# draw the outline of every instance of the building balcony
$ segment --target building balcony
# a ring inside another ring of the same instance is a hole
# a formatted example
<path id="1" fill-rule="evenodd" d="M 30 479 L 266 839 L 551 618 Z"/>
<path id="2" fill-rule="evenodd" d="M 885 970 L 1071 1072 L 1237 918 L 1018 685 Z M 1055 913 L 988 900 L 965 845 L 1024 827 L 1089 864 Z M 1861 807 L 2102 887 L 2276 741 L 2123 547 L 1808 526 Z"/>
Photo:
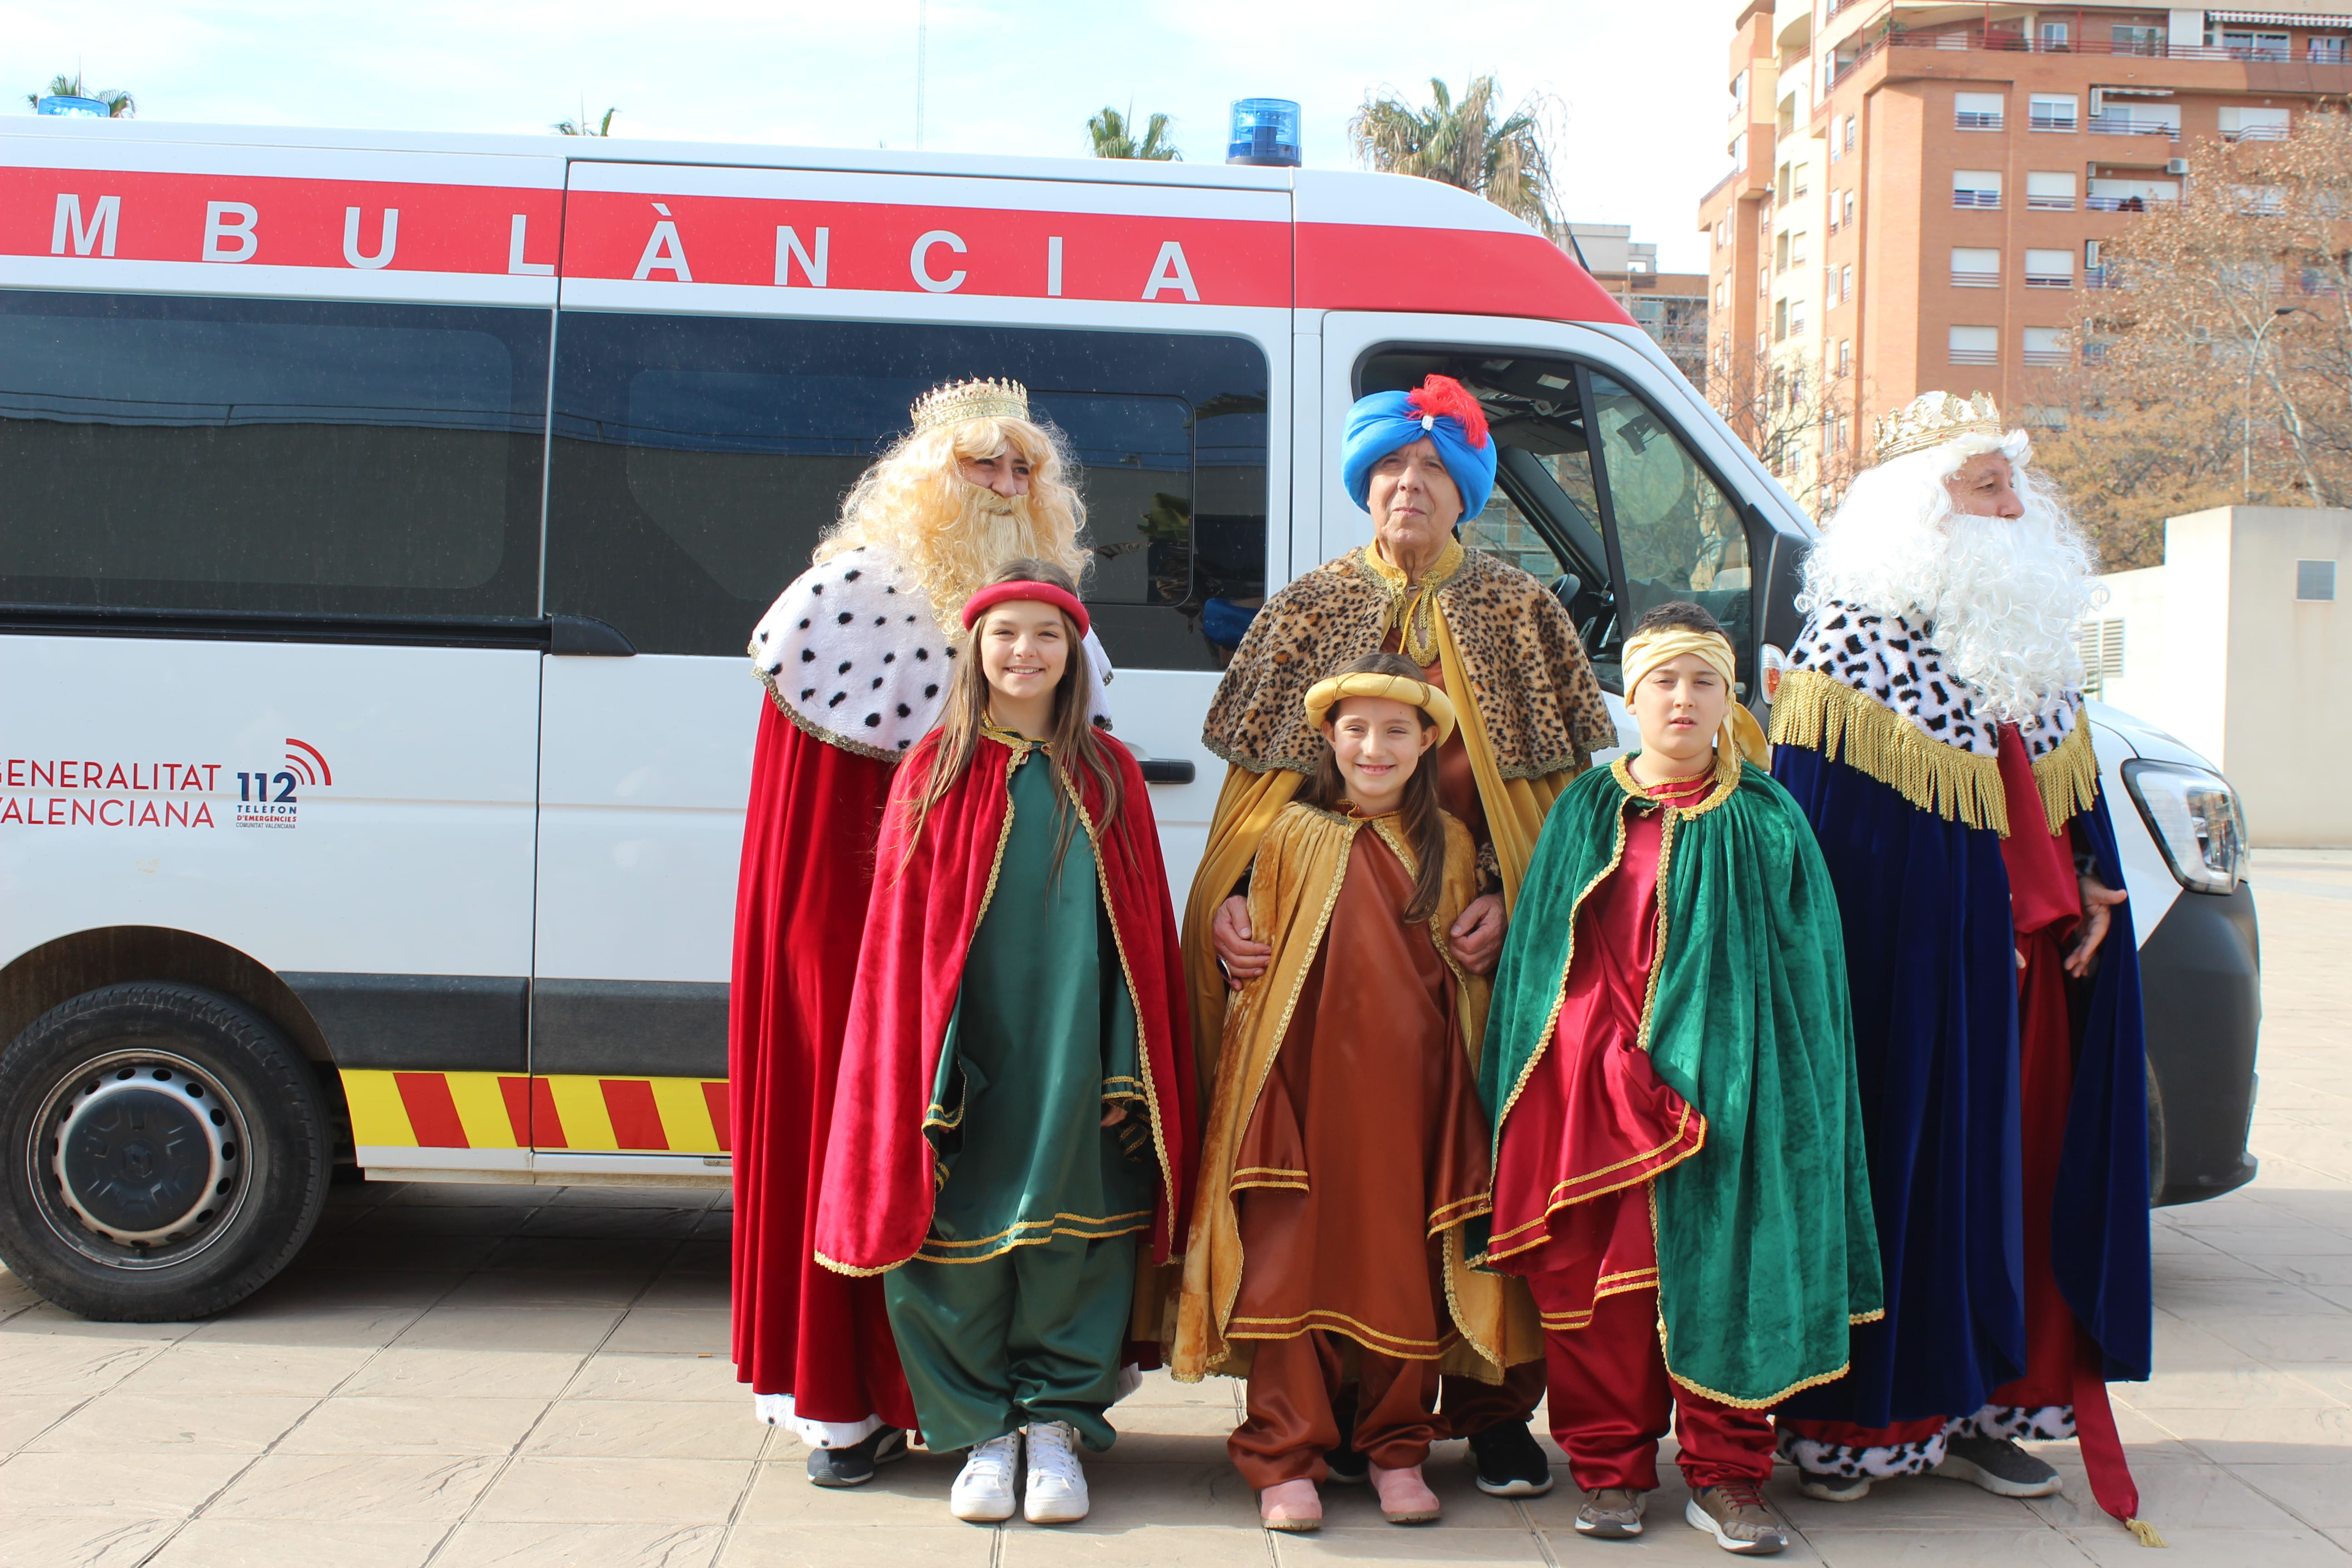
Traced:
<path id="1" fill-rule="evenodd" d="M 1997 209 L 2001 205 L 2000 191 L 1965 188 L 1956 188 L 1953 193 L 1952 205 L 1956 208 Z"/>
<path id="2" fill-rule="evenodd" d="M 2029 209 L 2049 211 L 2073 211 L 2075 205 L 2074 198 L 2070 195 L 2039 195 L 2029 194 L 2026 199 L 2026 205 Z"/>
<path id="3" fill-rule="evenodd" d="M 2036 273 L 2029 271 L 2024 276 L 2025 286 L 2030 289 L 2071 289 L 2074 286 L 2073 274 Z"/>
<path id="4" fill-rule="evenodd" d="M 2154 118 L 2135 116 L 2128 110 L 2109 110 L 2088 116 L 2088 129 L 2095 133 L 2120 135 L 2156 136 L 2173 142 L 2179 140 L 2180 132 L 2178 123 Z"/>

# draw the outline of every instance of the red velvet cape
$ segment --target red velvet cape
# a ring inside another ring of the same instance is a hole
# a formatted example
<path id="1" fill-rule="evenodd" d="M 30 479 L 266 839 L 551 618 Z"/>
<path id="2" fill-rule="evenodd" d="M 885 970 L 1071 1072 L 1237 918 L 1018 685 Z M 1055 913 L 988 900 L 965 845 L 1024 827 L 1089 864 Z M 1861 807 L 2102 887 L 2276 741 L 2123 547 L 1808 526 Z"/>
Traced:
<path id="1" fill-rule="evenodd" d="M 813 1243 L 819 1262 L 842 1273 L 872 1275 L 914 1258 L 931 1226 L 935 1154 L 922 1131 L 944 1038 L 956 1006 L 968 950 L 986 904 L 1005 836 L 1011 747 L 989 738 L 979 742 L 966 774 L 931 811 L 910 858 L 904 856 L 912 794 L 926 778 L 940 735 L 936 730 L 909 752 L 885 817 L 834 1107 L 830 1163 L 819 1202 Z M 1167 1263 L 1187 1228 L 1197 1141 L 1194 1080 L 1179 945 L 1147 785 L 1128 751 L 1112 741 L 1106 747 L 1120 773 L 1125 833 L 1101 820 L 1099 793 L 1088 785 L 1081 792 L 1104 894 L 1132 994 L 1161 1178 L 1151 1236 L 1150 1261 Z"/>
<path id="2" fill-rule="evenodd" d="M 800 1417 L 850 1425 L 873 1415 L 905 1429 L 917 1423 L 877 1280 L 845 1279 L 814 1263 L 809 1230 L 826 1171 L 836 1072 L 874 875 L 875 846 L 892 778 L 892 765 L 814 739 L 763 696 L 740 868 L 730 1016 L 730 1132 L 734 1193 L 732 1282 L 733 1354 L 739 1378 L 759 1394 L 790 1394 Z"/>

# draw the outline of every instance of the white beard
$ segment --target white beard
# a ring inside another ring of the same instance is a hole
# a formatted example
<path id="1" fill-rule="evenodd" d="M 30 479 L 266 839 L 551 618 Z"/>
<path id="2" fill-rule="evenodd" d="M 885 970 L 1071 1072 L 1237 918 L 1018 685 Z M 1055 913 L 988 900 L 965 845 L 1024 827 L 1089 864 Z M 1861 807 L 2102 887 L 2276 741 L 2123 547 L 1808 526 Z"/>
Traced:
<path id="1" fill-rule="evenodd" d="M 1997 716 L 2015 722 L 2045 712 L 2065 692 L 2081 687 L 2084 673 L 2077 639 L 2078 629 L 2099 593 L 2085 544 L 2062 514 L 2029 503 L 2025 516 L 2016 521 L 1958 514 L 1948 521 L 1948 539 L 1930 598 L 1923 604 L 1934 642 L 1952 668 Z"/>
<path id="2" fill-rule="evenodd" d="M 1969 684 L 1978 709 L 2015 722 L 2049 711 L 2065 691 L 2079 688 L 2084 674 L 2075 633 L 2103 595 L 2092 551 L 2050 481 L 2027 468 L 2021 439 L 2011 454 L 2025 513 L 2015 521 L 1956 513 L 1943 482 L 1970 455 L 1954 444 L 1894 459 L 1859 476 L 1806 563 L 1802 609 L 1829 600 L 1923 622 L 1951 673 Z"/>

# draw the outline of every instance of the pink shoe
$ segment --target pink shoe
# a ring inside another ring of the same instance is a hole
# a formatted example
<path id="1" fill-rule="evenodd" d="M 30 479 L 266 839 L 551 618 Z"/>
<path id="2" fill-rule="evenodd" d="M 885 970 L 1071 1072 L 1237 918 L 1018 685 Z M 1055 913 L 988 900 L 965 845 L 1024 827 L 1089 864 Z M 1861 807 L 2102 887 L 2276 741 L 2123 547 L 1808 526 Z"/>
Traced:
<path id="1" fill-rule="evenodd" d="M 1417 1524 L 1438 1521 L 1441 1511 L 1441 1501 L 1425 1482 L 1421 1465 L 1389 1469 L 1373 1463 L 1370 1468 L 1370 1482 L 1378 1494 L 1384 1517 L 1393 1524 Z"/>
<path id="2" fill-rule="evenodd" d="M 1317 1486 L 1311 1479 L 1300 1479 L 1278 1483 L 1259 1492 L 1262 1527 L 1286 1532 L 1306 1532 L 1318 1530 L 1322 1521 L 1322 1509 Z"/>

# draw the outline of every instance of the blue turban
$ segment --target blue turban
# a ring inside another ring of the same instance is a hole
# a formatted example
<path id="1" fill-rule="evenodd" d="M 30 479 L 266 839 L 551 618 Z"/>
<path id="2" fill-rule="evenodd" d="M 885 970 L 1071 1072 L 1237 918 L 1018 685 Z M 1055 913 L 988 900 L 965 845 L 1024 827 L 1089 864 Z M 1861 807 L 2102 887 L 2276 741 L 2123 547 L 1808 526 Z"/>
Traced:
<path id="1" fill-rule="evenodd" d="M 1447 473 L 1462 493 L 1465 519 L 1475 517 L 1485 507 L 1494 486 L 1497 452 L 1477 400 L 1454 378 L 1431 374 L 1418 390 L 1373 393 L 1357 401 L 1349 410 L 1343 435 L 1343 480 L 1354 503 L 1367 510 L 1370 472 L 1384 457 L 1425 437 L 1433 441 Z"/>

